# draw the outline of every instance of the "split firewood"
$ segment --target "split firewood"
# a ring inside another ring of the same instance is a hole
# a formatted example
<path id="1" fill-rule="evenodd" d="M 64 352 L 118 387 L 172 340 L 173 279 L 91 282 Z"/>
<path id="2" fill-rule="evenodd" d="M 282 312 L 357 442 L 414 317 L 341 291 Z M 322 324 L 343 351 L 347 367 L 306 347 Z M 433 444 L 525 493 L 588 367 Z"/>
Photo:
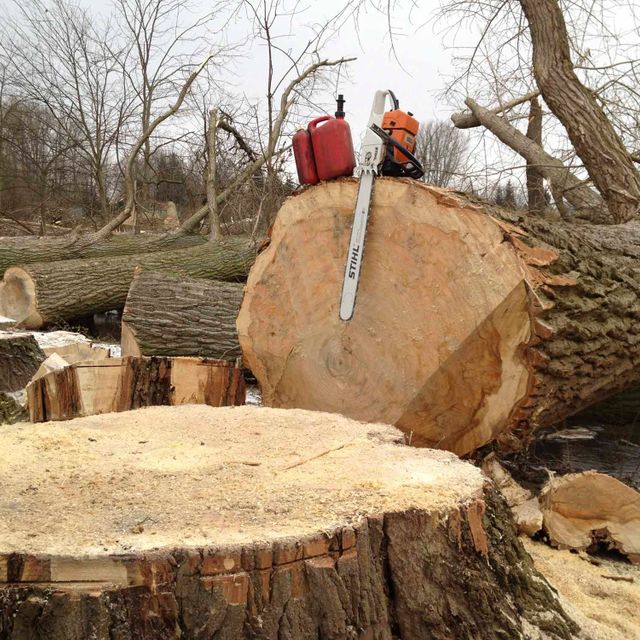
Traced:
<path id="1" fill-rule="evenodd" d="M 52 371 L 32 381 L 27 388 L 29 412 L 31 421 L 65 420 L 81 416 L 86 416 L 110 412 L 120 412 L 140 407 L 156 405 L 206 404 L 213 406 L 244 405 L 246 392 L 242 368 L 237 363 L 218 360 L 194 358 L 140 357 L 123 357 L 90 362 L 83 362 Z"/>
<path id="2" fill-rule="evenodd" d="M 616 479 L 606 475 L 592 471 L 551 478 L 540 494 L 540 502 L 544 518 L 544 527 L 552 544 L 561 548 L 585 549 L 595 544 L 603 544 L 624 554 L 634 563 L 640 563 L 640 493 Z"/>
<path id="3" fill-rule="evenodd" d="M 194 356 L 233 359 L 241 356 L 236 327 L 236 321 L 243 293 L 243 284 L 174 276 L 170 274 L 143 271 L 137 273 L 130 287 L 122 317 L 122 355 Z"/>
<path id="4" fill-rule="evenodd" d="M 514 517 L 519 533 L 523 533 L 531 537 L 535 535 L 542 528 L 543 517 L 537 497 L 514 480 L 511 475 L 497 459 L 493 452 L 482 461 L 482 471 L 492 480 L 510 508 Z"/>
<path id="5" fill-rule="evenodd" d="M 347 179 L 319 184 L 287 200 L 276 218 L 269 247 L 260 254 L 249 276 L 237 326 L 245 363 L 258 379 L 266 406 L 296 407 L 337 412 L 360 420 L 393 423 L 409 434 L 413 445 L 443 447 L 463 455 L 499 437 L 502 446 L 517 446 L 540 427 L 553 425 L 600 399 L 640 382 L 640 346 L 634 313 L 639 312 L 637 266 L 640 255 L 640 223 L 627 223 L 623 232 L 612 226 L 568 224 L 492 207 L 456 193 L 407 180 L 380 178 L 376 183 L 354 316 L 348 323 L 340 320 L 338 310 L 358 181 Z"/>
<path id="6" fill-rule="evenodd" d="M 116 629 L 121 638 L 176 638 L 224 638 L 233 639 L 366 638 L 418 640 L 429 638 L 467 638 L 495 640 L 495 629 L 511 640 L 545 636 L 551 640 L 571 639 L 579 632 L 519 542 L 507 509 L 476 468 L 449 453 L 403 446 L 401 433 L 388 425 L 364 425 L 336 415 L 294 410 L 187 407 L 159 407 L 81 419 L 36 430 L 26 425 L 3 428 L 0 473 L 3 500 L 13 505 L 0 520 L 0 592 L 2 629 L 7 637 L 40 637 L 49 640 L 108 640 Z M 235 463 L 259 458 L 260 465 Z"/>

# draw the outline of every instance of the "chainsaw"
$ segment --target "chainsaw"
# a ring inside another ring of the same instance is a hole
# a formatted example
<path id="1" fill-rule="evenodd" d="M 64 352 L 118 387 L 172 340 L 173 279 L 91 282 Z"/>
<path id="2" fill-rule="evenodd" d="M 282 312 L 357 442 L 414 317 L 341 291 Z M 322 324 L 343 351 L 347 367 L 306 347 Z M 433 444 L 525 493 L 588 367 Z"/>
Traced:
<path id="1" fill-rule="evenodd" d="M 359 182 L 351 234 L 344 275 L 339 314 L 341 320 L 348 321 L 353 317 L 363 257 L 367 225 L 375 177 L 379 175 L 420 179 L 424 174 L 423 166 L 413 154 L 419 123 L 410 112 L 405 113 L 399 109 L 399 103 L 392 90 L 378 90 L 375 95 L 366 133 L 360 150 L 360 161 L 356 168 L 356 174 L 359 178 Z M 391 111 L 384 112 L 387 97 L 389 97 L 393 107 Z"/>

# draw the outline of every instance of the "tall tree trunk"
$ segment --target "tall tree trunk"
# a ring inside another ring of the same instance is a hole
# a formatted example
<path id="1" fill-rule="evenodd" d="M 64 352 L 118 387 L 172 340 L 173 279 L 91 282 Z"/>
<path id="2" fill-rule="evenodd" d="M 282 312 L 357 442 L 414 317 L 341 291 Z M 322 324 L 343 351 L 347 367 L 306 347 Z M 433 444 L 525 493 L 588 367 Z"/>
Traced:
<path id="1" fill-rule="evenodd" d="M 542 173 L 534 163 L 527 161 L 526 176 L 528 203 L 528 210 L 533 213 L 538 213 L 543 211 L 546 205 L 544 193 L 544 177 Z M 530 111 L 526 136 L 542 148 L 542 109 L 537 97 L 530 100 Z"/>
<path id="2" fill-rule="evenodd" d="M 181 250 L 80 260 L 69 260 L 52 263 L 38 263 L 7 269 L 0 290 L 0 314 L 13 318 L 24 328 L 34 328 L 95 313 L 123 307 L 136 267 L 165 271 L 181 275 L 222 280 L 243 280 L 255 258 L 256 246 L 248 241 L 228 238 L 217 243 L 210 242 L 200 246 Z"/>
<path id="3" fill-rule="evenodd" d="M 607 204 L 613 222 L 625 222 L 636 216 L 640 207 L 640 177 L 627 150 L 591 91 L 582 84 L 575 73 L 570 55 L 569 40 L 562 11 L 557 0 L 519 0 L 529 25 L 533 49 L 533 67 L 535 79 L 547 105 L 564 126 L 575 149 L 594 184 Z"/>
<path id="4" fill-rule="evenodd" d="M 3 503 L 8 503 L 0 532 L 0 634 L 3 638 L 61 640 L 393 640 L 531 640 L 572 640 L 580 632 L 521 545 L 508 510 L 478 469 L 450 455 L 402 445 L 401 433 L 385 425 L 363 426 L 340 416 L 244 407 L 214 408 L 193 406 L 161 407 L 75 420 L 72 426 L 48 423 L 45 430 L 3 426 L 3 464 L 0 469 Z"/>

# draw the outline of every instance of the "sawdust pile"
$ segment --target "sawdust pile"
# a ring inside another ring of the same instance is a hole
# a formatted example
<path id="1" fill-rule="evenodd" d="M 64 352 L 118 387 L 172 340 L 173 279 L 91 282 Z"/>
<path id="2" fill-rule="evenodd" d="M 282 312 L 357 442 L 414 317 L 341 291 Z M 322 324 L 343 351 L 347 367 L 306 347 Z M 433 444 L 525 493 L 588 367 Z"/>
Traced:
<path id="1" fill-rule="evenodd" d="M 593 560 L 602 563 L 598 566 L 590 563 L 585 554 L 578 555 L 569 551 L 556 550 L 542 543 L 522 538 L 525 547 L 533 558 L 536 567 L 559 593 L 565 609 L 581 627 L 589 640 L 640 640 L 640 566 L 634 566 L 623 561 L 598 557 Z M 634 579 L 632 583 L 603 577 L 603 575 L 630 578 Z"/>
<path id="2" fill-rule="evenodd" d="M 411 508 L 447 509 L 481 495 L 483 481 L 480 470 L 447 452 L 403 447 L 400 431 L 385 425 L 365 425 L 333 414 L 247 407 L 219 408 L 195 406 L 153 407 L 122 413 L 88 417 L 60 423 L 24 424 L 3 427 L 0 454 L 0 552 L 77 555 L 122 553 L 180 546 L 211 546 L 269 540 L 286 536 L 299 536 L 353 523 L 366 514 Z"/>

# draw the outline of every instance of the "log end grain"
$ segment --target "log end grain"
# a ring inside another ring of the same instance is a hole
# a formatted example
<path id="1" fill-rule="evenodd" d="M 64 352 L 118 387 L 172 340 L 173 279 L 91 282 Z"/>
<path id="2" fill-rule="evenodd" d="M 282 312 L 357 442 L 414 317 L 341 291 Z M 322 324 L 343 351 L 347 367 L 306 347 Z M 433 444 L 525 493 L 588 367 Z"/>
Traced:
<path id="1" fill-rule="evenodd" d="M 347 323 L 338 318 L 338 307 L 358 182 L 347 180 L 324 183 L 286 201 L 276 219 L 269 247 L 259 255 L 249 277 L 237 324 L 244 360 L 260 382 L 265 405 L 334 411 L 359 420 L 393 423 L 411 436 L 412 444 L 443 447 L 462 455 L 492 440 L 511 424 L 515 406 L 527 396 L 533 376 L 523 353 L 532 336 L 531 296 L 523 261 L 511 242 L 505 242 L 505 228 L 479 209 L 449 192 L 410 181 L 379 179 L 375 185 L 365 253 L 354 317 Z"/>
<path id="2" fill-rule="evenodd" d="M 35 283 L 27 271 L 20 267 L 11 267 L 5 271 L 4 278 L 0 286 L 0 314 L 7 316 L 15 320 L 15 325 L 28 329 L 39 329 L 43 324 L 43 319 L 37 308 L 37 295 Z"/>

